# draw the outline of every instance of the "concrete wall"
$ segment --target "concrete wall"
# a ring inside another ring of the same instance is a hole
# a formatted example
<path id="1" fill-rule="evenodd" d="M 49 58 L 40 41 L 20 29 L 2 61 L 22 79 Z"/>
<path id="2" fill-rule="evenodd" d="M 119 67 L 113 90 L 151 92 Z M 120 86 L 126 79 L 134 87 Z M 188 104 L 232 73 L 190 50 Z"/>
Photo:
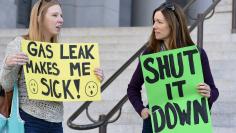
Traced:
<path id="1" fill-rule="evenodd" d="M 0 28 L 15 28 L 16 26 L 16 8 L 15 1 L 13 0 L 0 0 Z"/>
<path id="2" fill-rule="evenodd" d="M 119 27 L 119 18 L 120 20 L 119 16 L 120 12 L 119 14 L 120 10 L 120 0 L 104 0 L 104 9 L 103 24 L 104 27 Z"/>
<path id="3" fill-rule="evenodd" d="M 64 0 L 66 1 L 62 1 L 63 6 L 63 10 L 65 22 L 65 27 L 118 27 L 119 25 L 119 4 L 120 0 Z"/>
<path id="4" fill-rule="evenodd" d="M 152 24 L 152 14 L 153 10 L 157 7 L 166 0 L 157 0 L 159 1 L 151 0 L 133 0 L 132 15 L 132 26 L 147 26 Z"/>
<path id="5" fill-rule="evenodd" d="M 120 18 L 119 20 L 120 26 L 124 26 L 128 27 L 126 26 L 131 26 L 132 10 L 132 0 L 120 0 L 120 9 L 119 18 Z"/>
<path id="6" fill-rule="evenodd" d="M 138 26 L 150 26 L 152 22 L 152 11 L 166 0 L 105 0 L 61 0 L 64 16 L 64 27 L 68 28 L 71 27 L 105 27 Z M 16 12 L 17 8 L 15 3 L 21 1 L 28 2 L 31 0 L 0 0 L 0 28 L 6 28 L 25 27 L 18 24 L 17 25 L 19 16 Z M 191 7 L 188 11 L 187 16 L 190 18 L 196 18 L 197 14 L 204 11 L 212 2 L 212 0 L 197 0 Z M 227 9 L 231 9 L 230 4 L 232 0 L 222 0 L 223 5 L 227 5 Z M 176 0 L 176 2 L 180 3 L 182 6 L 188 2 L 187 0 Z M 226 11 L 222 5 L 219 11 Z M 33 3 L 38 0 L 32 0 L 32 4 Z M 24 10 L 19 13 L 25 12 Z"/>

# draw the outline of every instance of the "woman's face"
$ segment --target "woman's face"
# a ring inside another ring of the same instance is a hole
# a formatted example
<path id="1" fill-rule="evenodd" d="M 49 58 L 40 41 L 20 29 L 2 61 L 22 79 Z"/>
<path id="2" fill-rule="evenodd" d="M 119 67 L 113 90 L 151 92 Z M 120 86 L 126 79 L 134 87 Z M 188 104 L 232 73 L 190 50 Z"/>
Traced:
<path id="1" fill-rule="evenodd" d="M 46 36 L 50 38 L 56 35 L 58 35 L 61 29 L 63 24 L 62 11 L 60 6 L 58 5 L 54 5 L 50 7 L 47 10 L 46 15 L 45 13 L 43 24 L 44 28 L 44 32 L 46 35 Z"/>
<path id="2" fill-rule="evenodd" d="M 153 20 L 154 18 L 153 30 L 155 34 L 155 38 L 158 40 L 163 40 L 164 42 L 169 40 L 168 38 L 170 34 L 170 29 L 169 25 L 161 11 L 157 11 L 154 15 L 154 16 Z"/>

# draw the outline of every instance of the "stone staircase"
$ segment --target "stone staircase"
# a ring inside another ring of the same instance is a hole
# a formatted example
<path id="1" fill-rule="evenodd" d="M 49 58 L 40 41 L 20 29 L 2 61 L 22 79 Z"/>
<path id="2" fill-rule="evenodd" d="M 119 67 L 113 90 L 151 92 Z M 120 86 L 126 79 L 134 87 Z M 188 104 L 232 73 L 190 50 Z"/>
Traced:
<path id="1" fill-rule="evenodd" d="M 233 77 L 236 75 L 236 34 L 231 34 L 231 10 L 228 9 L 232 1 L 230 0 L 223 0 L 217 7 L 216 12 L 212 18 L 204 22 L 204 48 L 207 52 L 211 68 L 215 83 L 219 90 L 220 94 L 219 98 L 213 106 L 212 113 L 212 118 L 214 133 L 223 133 L 221 132 L 234 133 L 236 130 L 236 113 L 235 115 L 236 108 L 236 91 L 234 88 L 236 85 L 236 78 Z M 122 28 L 82 28 L 62 29 L 61 42 L 98 42 L 100 47 L 101 68 L 103 69 L 106 77 L 105 80 L 109 78 L 130 56 L 147 41 L 152 27 L 141 27 L 129 28 L 126 27 Z M 102 94 L 102 101 L 92 103 L 89 109 L 89 113 L 93 119 L 97 120 L 100 113 L 101 114 L 105 114 L 110 111 L 113 107 L 126 93 L 127 85 L 137 64 L 137 59 L 132 65 L 119 76 Z M 141 133 L 142 121 L 128 101 L 122 109 L 122 115 L 116 122 L 108 125 L 107 130 L 108 133 Z M 26 30 L 22 29 L 6 29 L 4 30 L 0 30 L 0 61 L 2 61 L 7 43 L 14 38 L 14 36 L 20 35 L 26 33 Z M 70 129 L 66 124 L 68 118 L 83 102 L 65 102 L 64 129 L 64 133 L 98 133 L 98 129 L 96 129 L 85 131 L 79 131 Z M 85 112 L 74 121 L 82 124 L 86 124 L 90 123 L 86 116 Z M 191 35 L 196 43 L 196 31 L 192 31 Z M 146 97 L 143 101 L 147 102 Z M 145 90 L 144 93 L 144 98 L 145 96 Z"/>

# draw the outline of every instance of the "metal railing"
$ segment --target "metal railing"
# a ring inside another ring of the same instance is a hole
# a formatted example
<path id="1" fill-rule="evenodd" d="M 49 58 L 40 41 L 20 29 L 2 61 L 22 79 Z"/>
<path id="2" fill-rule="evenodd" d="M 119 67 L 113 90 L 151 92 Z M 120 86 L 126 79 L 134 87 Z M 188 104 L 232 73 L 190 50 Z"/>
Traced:
<path id="1" fill-rule="evenodd" d="M 236 1 L 234 0 L 232 2 L 232 31 L 230 32 L 235 33 L 236 33 Z"/>
<path id="2" fill-rule="evenodd" d="M 221 0 L 214 0 L 212 4 L 202 13 L 198 14 L 198 19 L 194 21 L 194 22 L 189 29 L 190 33 L 197 25 L 198 27 L 197 42 L 197 44 L 201 47 L 203 47 L 203 25 L 205 17 L 212 11 Z"/>
<path id="3" fill-rule="evenodd" d="M 106 114 L 103 114 L 99 116 L 99 120 L 92 120 L 88 113 L 88 109 L 89 105 L 93 102 L 90 102 L 92 101 L 86 102 L 72 114 L 69 118 L 67 122 L 67 125 L 71 128 L 77 130 L 87 130 L 97 128 L 99 127 L 99 133 L 106 133 L 107 125 L 109 123 L 114 122 L 119 118 L 121 114 L 121 110 L 124 104 L 125 103 L 126 103 L 128 99 L 127 95 L 125 95 L 110 111 L 110 112 L 105 115 Z M 198 19 L 190 26 L 189 30 L 190 32 L 197 26 L 198 26 L 198 30 L 197 37 L 198 35 L 197 43 L 201 48 L 203 45 L 203 25 L 204 19 L 216 6 L 221 0 L 215 0 L 209 7 L 206 11 L 198 15 Z M 145 44 L 128 60 L 101 86 L 101 90 L 102 92 L 119 76 L 134 60 L 138 58 L 138 57 L 143 51 L 146 47 L 146 44 Z M 94 123 L 90 124 L 82 125 L 78 125 L 72 122 L 86 109 L 87 117 Z M 111 121 L 109 121 L 117 112 L 118 110 L 119 112 L 118 117 Z M 186 10 L 195 0 L 190 0 L 191 4 L 187 4 L 188 7 L 183 8 Z"/>

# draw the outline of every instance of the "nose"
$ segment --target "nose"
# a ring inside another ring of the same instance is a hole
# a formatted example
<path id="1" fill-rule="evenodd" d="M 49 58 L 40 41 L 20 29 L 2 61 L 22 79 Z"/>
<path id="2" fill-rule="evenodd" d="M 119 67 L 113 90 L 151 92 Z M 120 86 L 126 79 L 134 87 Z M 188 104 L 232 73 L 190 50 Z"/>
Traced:
<path id="1" fill-rule="evenodd" d="M 62 16 L 59 16 L 58 21 L 58 23 L 63 24 L 64 21 Z"/>
<path id="2" fill-rule="evenodd" d="M 157 28 L 157 25 L 155 21 L 152 27 L 154 28 L 152 29 L 155 29 Z"/>

